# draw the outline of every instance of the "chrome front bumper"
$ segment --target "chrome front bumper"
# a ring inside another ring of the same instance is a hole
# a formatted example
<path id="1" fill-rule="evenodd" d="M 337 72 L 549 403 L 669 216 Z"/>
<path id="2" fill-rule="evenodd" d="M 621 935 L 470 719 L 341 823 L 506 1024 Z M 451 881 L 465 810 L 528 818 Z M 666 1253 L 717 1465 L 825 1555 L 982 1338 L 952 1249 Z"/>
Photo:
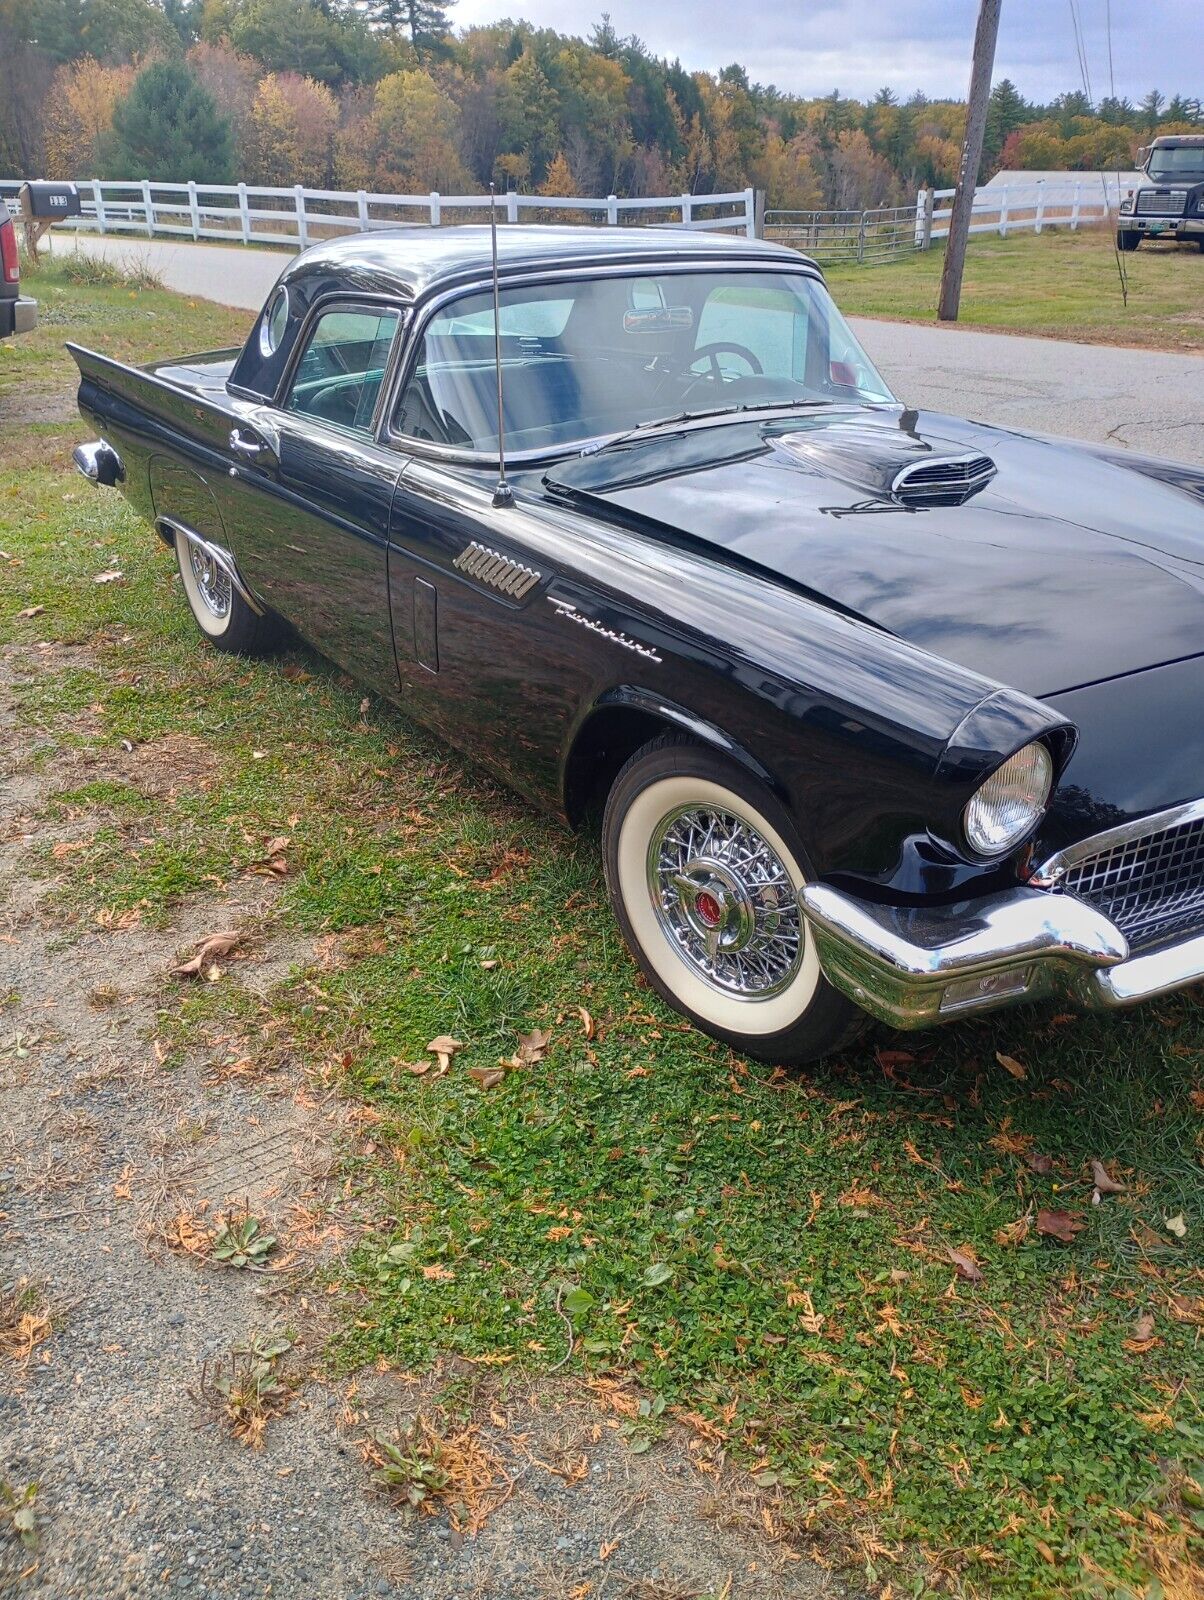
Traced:
<path id="1" fill-rule="evenodd" d="M 827 980 L 873 1016 L 897 1028 L 920 1028 L 1023 1001 L 1053 997 L 1089 1010 L 1111 1010 L 1167 993 L 1204 979 L 1204 934 L 1134 957 L 1122 932 L 1101 912 L 1073 896 L 1026 888 L 958 905 L 915 908 L 883 907 L 818 883 L 804 887 L 800 896 Z"/>

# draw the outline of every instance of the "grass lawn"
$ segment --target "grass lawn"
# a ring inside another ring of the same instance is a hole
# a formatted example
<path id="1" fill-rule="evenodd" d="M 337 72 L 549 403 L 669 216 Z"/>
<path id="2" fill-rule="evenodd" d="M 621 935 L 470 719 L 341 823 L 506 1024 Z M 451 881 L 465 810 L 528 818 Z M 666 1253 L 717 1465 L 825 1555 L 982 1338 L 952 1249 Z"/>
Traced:
<path id="1" fill-rule="evenodd" d="M 959 325 L 1085 341 L 1185 351 L 1204 351 L 1204 254 L 1191 247 L 1148 243 L 1121 258 L 1128 280 L 1128 306 L 1122 300 L 1111 234 L 1097 229 L 1013 235 L 1005 239 L 990 235 L 973 236 L 968 245 Z M 837 301 L 846 313 L 899 320 L 935 321 L 944 250 L 938 247 L 883 267 L 835 267 L 827 275 Z"/>
<path id="2" fill-rule="evenodd" d="M 648 1402 L 627 1427 L 632 1449 L 652 1448 L 671 1417 L 753 1473 L 778 1528 L 817 1541 L 873 1589 L 903 1594 L 1188 1596 L 1204 1512 L 1204 996 L 1180 997 L 1110 1022 L 1026 1011 L 906 1041 L 880 1032 L 798 1080 L 743 1060 L 687 1028 L 641 985 L 607 910 L 595 846 L 548 825 L 314 655 L 298 649 L 269 664 L 218 656 L 197 639 L 169 559 L 116 495 L 91 491 L 67 464 L 78 426 L 45 417 L 29 399 L 70 387 L 58 341 L 69 332 L 127 355 L 219 345 L 239 338 L 249 318 L 151 291 L 70 286 L 57 279 L 30 282 L 46 310 L 40 331 L 0 352 L 0 635 L 30 676 L 20 700 L 31 748 L 110 751 L 171 736 L 208 777 L 163 800 L 128 782 L 92 782 L 56 800 L 95 825 L 82 849 L 45 861 L 62 927 L 168 919 L 189 896 L 213 896 L 261 861 L 269 838 L 288 861 L 274 915 L 282 926 L 327 940 L 327 959 L 263 999 L 227 979 L 164 998 L 165 1072 L 184 1050 L 289 1050 L 322 1083 L 361 1104 L 364 1139 L 345 1153 L 347 1186 L 369 1200 L 380 1225 L 358 1239 L 327 1285 L 343 1319 L 329 1359 L 345 1368 L 376 1359 L 419 1370 L 443 1351 L 535 1381 L 573 1349 L 564 1371 L 633 1384 Z M 415 1070 L 441 1033 L 463 1042 L 446 1074 Z M 858 284 L 907 286 L 927 263 L 858 275 Z M 1125 1187 L 1093 1204 L 1092 1159 Z M 1039 1210 L 1067 1213 L 1066 1243 L 1039 1231 Z M 1054 260 L 1063 240 L 1005 243 Z M 1196 284 L 1203 263 L 1184 257 L 1172 267 Z"/>

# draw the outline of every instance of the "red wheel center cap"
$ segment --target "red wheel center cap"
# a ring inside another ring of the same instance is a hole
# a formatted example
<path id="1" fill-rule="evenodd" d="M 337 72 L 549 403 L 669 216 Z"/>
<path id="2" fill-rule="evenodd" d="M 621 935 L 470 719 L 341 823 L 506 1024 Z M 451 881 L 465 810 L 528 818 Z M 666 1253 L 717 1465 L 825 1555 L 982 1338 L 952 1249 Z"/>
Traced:
<path id="1" fill-rule="evenodd" d="M 723 909 L 718 899 L 713 893 L 704 890 L 698 893 L 695 899 L 695 910 L 700 919 L 709 927 L 718 927 L 723 919 Z"/>

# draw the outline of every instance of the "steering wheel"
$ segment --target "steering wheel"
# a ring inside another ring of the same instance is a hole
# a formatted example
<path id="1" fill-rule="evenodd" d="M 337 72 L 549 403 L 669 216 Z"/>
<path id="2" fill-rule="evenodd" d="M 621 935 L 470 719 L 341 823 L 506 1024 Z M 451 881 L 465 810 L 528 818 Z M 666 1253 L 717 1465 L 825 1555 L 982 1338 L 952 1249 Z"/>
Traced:
<path id="1" fill-rule="evenodd" d="M 747 363 L 755 376 L 763 376 L 763 366 L 755 354 L 745 346 L 733 341 L 717 341 L 701 346 L 694 351 L 688 371 L 699 380 L 707 379 L 718 384 L 725 381 L 718 357 L 724 354 L 733 355 Z M 710 362 L 710 373 L 693 375 L 693 367 L 704 358 Z"/>

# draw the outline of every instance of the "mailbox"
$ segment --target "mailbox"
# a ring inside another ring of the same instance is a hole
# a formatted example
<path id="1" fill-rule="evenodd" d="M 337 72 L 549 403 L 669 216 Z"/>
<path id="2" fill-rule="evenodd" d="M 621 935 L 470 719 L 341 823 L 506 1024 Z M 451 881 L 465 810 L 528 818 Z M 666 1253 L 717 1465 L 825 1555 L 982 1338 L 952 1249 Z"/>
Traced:
<path id="1" fill-rule="evenodd" d="M 82 203 L 77 184 L 65 182 L 28 181 L 22 184 L 19 193 L 19 206 L 22 217 L 30 221 L 41 222 L 51 222 L 82 215 Z"/>

